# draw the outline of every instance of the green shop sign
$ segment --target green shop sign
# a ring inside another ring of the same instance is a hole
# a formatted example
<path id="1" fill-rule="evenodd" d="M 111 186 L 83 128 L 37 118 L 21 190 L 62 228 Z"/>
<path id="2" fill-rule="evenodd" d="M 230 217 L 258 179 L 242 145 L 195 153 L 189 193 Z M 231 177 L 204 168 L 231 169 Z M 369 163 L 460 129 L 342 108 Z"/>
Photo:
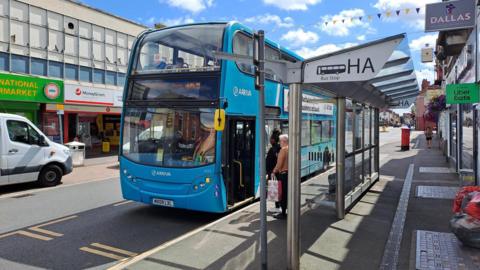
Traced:
<path id="1" fill-rule="evenodd" d="M 27 76 L 23 76 L 10 74 L 0 73 L 0 100 L 21 101 L 44 103 L 63 103 L 64 86 L 63 81 Z"/>
<path id="2" fill-rule="evenodd" d="M 446 104 L 456 104 L 475 103 L 479 102 L 479 86 L 475 83 L 467 83 L 463 84 L 450 84 L 446 86 Z"/>

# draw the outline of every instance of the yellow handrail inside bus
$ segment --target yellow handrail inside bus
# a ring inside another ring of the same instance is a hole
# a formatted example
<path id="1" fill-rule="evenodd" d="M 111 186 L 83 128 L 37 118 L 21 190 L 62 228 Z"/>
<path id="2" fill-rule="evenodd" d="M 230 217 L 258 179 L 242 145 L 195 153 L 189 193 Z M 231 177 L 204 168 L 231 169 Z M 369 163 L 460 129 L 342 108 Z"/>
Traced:
<path id="1" fill-rule="evenodd" d="M 233 162 L 239 165 L 240 171 L 240 187 L 244 187 L 243 178 L 243 173 L 242 173 L 243 171 L 242 164 L 241 162 L 237 160 L 233 160 Z"/>

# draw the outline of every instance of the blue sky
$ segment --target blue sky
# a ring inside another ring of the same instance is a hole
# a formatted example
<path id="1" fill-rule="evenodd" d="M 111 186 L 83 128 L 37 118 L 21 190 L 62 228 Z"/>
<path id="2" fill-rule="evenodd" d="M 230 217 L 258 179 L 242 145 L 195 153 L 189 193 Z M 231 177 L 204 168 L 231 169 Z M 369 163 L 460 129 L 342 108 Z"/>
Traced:
<path id="1" fill-rule="evenodd" d="M 396 34 L 406 32 L 408 36 L 412 55 L 419 82 L 424 78 L 433 79 L 433 65 L 419 63 L 420 49 L 427 43 L 434 46 L 437 33 L 423 33 L 425 4 L 440 1 L 436 0 L 143 0 L 129 1 L 107 0 L 81 0 L 86 4 L 149 26 L 157 22 L 169 25 L 207 21 L 227 21 L 234 20 L 242 22 L 255 29 L 264 29 L 268 37 L 306 57 L 322 54 L 350 46 Z M 421 8 L 420 13 L 416 12 L 415 8 Z M 395 13 L 400 9 L 400 17 Z M 376 16 L 382 12 L 381 19 Z M 372 15 L 372 19 L 368 20 L 368 15 Z M 405 9 L 410 9 L 407 15 Z M 389 11 L 391 16 L 386 16 Z M 362 16 L 362 20 L 357 19 Z"/>

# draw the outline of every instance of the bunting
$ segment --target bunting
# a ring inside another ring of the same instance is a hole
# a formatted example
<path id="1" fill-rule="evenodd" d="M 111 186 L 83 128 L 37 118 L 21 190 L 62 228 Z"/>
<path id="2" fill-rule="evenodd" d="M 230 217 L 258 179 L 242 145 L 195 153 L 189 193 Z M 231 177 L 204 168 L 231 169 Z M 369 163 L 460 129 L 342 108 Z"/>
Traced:
<path id="1" fill-rule="evenodd" d="M 396 17 L 406 16 L 409 15 L 412 10 L 413 9 L 416 11 L 416 14 L 420 14 L 422 7 L 415 7 L 417 8 L 409 8 L 394 10 L 387 10 L 384 12 L 362 16 L 354 17 L 342 17 L 338 18 L 337 16 L 335 20 L 324 20 L 325 27 L 326 25 L 327 27 L 330 23 L 334 25 L 337 23 L 343 23 L 350 22 L 352 23 L 358 20 L 358 21 L 362 21 L 365 17 L 368 21 L 372 21 L 375 15 L 381 21 L 384 17 L 386 21 L 387 19 L 385 18 L 389 18 L 396 15 Z"/>

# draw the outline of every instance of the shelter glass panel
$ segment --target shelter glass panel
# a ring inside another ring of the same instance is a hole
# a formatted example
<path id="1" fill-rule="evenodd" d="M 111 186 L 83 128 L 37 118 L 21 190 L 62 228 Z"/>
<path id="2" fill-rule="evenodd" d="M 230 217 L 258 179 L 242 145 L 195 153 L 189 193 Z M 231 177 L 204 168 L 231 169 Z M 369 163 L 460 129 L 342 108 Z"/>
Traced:
<path id="1" fill-rule="evenodd" d="M 355 172 L 354 179 L 352 183 L 353 187 L 355 187 L 362 183 L 363 181 L 363 165 L 362 167 L 363 162 L 362 157 L 362 153 L 360 153 L 355 155 Z"/>
<path id="2" fill-rule="evenodd" d="M 462 160 L 462 168 L 467 169 L 473 169 L 474 167 L 473 149 L 474 145 L 473 138 L 474 138 L 473 117 L 473 108 L 472 104 L 462 104 Z"/>
<path id="3" fill-rule="evenodd" d="M 353 142 L 354 138 L 353 129 L 353 124 L 354 119 L 353 108 L 351 100 L 347 100 L 346 103 L 346 117 L 345 121 L 346 126 L 345 135 L 345 150 L 347 154 L 352 153 L 353 151 Z"/>
<path id="4" fill-rule="evenodd" d="M 364 120 L 365 118 L 364 125 L 364 148 L 369 147 L 371 144 L 370 140 L 371 138 L 370 133 L 371 121 L 370 108 L 366 107 L 365 109 L 364 107 Z"/>
<path id="5" fill-rule="evenodd" d="M 370 169 L 371 161 L 370 155 L 371 149 L 364 151 L 364 159 L 363 164 L 364 176 L 364 180 L 367 177 L 369 177 L 371 173 L 371 167 Z"/>
<path id="6" fill-rule="evenodd" d="M 345 158 L 345 184 L 344 189 L 345 187 L 345 193 L 348 194 L 353 188 L 355 180 L 355 159 L 354 155 L 352 155 L 350 156 Z"/>
<path id="7" fill-rule="evenodd" d="M 304 146 L 310 145 L 310 121 L 308 120 L 302 120 L 301 135 L 301 145 Z"/>
<path id="8" fill-rule="evenodd" d="M 363 145 L 362 139 L 363 131 L 363 113 L 362 106 L 357 104 L 354 108 L 355 118 L 355 130 L 354 134 L 355 138 L 354 144 L 356 150 L 361 149 L 362 149 Z"/>

